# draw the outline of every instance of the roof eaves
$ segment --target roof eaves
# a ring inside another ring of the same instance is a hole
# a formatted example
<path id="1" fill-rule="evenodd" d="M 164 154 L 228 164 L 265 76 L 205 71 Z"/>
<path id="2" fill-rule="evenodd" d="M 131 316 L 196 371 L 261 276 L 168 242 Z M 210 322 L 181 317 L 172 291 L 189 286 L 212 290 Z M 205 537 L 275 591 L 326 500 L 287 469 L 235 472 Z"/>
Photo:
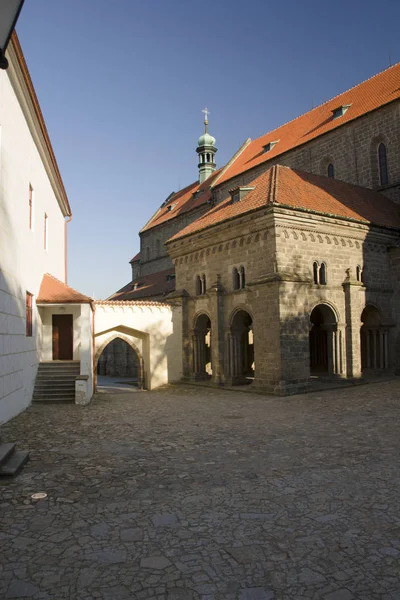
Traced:
<path id="1" fill-rule="evenodd" d="M 24 115 L 44 165 L 51 184 L 62 212 L 65 217 L 71 217 L 72 213 L 51 142 L 39 103 L 17 34 L 14 29 L 7 51 L 9 60 L 8 76 Z"/>

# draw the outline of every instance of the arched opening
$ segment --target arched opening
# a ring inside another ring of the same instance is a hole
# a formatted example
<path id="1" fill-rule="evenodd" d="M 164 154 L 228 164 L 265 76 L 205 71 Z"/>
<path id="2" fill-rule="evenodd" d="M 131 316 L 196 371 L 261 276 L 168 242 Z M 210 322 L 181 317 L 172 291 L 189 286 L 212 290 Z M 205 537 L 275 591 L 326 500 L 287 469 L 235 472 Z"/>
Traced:
<path id="1" fill-rule="evenodd" d="M 107 377 L 117 379 L 125 380 L 125 382 L 134 383 L 141 388 L 141 368 L 140 359 L 137 353 L 130 344 L 120 337 L 114 337 L 103 349 L 97 361 L 97 367 L 96 371 L 98 376 Z"/>
<path id="2" fill-rule="evenodd" d="M 388 330 L 382 326 L 380 313 L 376 307 L 372 306 L 367 306 L 363 311 L 361 317 L 362 326 L 361 327 L 361 360 L 362 372 L 365 373 L 383 370 L 389 368 L 388 347 Z"/>
<path id="3" fill-rule="evenodd" d="M 315 376 L 328 375 L 334 375 L 342 373 L 342 346 L 341 331 L 338 331 L 336 317 L 332 309 L 328 305 L 322 304 L 315 307 L 312 312 L 310 318 L 312 325 L 309 336 L 310 368 L 310 373 Z"/>
<path id="4" fill-rule="evenodd" d="M 231 323 L 229 342 L 229 364 L 230 374 L 233 384 L 247 384 L 252 382 L 255 376 L 253 323 L 251 315 L 244 310 L 240 310 L 235 313 Z"/>
<path id="5" fill-rule="evenodd" d="M 321 265 L 319 271 L 319 281 L 320 285 L 326 285 L 326 271 L 327 271 L 325 263 L 321 263 Z"/>
<path id="6" fill-rule="evenodd" d="M 196 318 L 192 341 L 193 347 L 193 374 L 196 379 L 206 379 L 210 378 L 212 374 L 211 353 L 211 321 L 207 314 L 203 313 Z"/>
<path id="7" fill-rule="evenodd" d="M 240 268 L 240 286 L 243 290 L 244 289 L 246 284 L 245 273 L 245 269 L 242 265 Z"/>
<path id="8" fill-rule="evenodd" d="M 319 279 L 318 278 L 318 264 L 319 263 L 315 262 L 313 264 L 313 276 L 314 284 L 318 284 Z"/>
<path id="9" fill-rule="evenodd" d="M 334 170 L 334 165 L 331 163 L 329 163 L 327 169 L 327 174 L 329 178 L 334 178 L 335 175 Z"/>
<path id="10" fill-rule="evenodd" d="M 238 290 L 240 287 L 240 278 L 239 273 L 237 268 L 235 267 L 233 270 L 232 274 L 233 278 L 233 288 L 234 290 Z"/>

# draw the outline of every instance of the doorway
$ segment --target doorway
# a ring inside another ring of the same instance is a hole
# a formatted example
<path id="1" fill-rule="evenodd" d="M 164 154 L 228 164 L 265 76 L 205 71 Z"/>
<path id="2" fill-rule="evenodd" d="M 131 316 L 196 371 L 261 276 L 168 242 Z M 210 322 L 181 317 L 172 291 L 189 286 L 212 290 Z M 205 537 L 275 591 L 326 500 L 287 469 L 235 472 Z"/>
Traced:
<path id="1" fill-rule="evenodd" d="M 53 360 L 73 360 L 73 314 L 68 314 L 58 315 L 52 314 L 52 348 Z"/>

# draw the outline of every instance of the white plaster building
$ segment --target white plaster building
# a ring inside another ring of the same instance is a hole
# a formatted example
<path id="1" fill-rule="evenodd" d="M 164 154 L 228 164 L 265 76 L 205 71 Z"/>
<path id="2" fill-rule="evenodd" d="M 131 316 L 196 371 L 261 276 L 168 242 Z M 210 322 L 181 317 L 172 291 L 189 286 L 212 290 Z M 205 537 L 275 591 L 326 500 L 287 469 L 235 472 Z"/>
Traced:
<path id="1" fill-rule="evenodd" d="M 9 69 L 0 73 L 0 423 L 12 418 L 31 403 L 39 361 L 53 360 L 54 343 L 52 328 L 52 315 L 56 313 L 73 314 L 73 356 L 64 358 L 80 360 L 80 372 L 88 375 L 86 394 L 91 395 L 91 299 L 79 297 L 77 305 L 63 304 L 64 298 L 58 297 L 58 305 L 38 307 L 38 291 L 51 281 L 58 288 L 66 278 L 66 222 L 71 218 L 71 210 L 39 105 L 18 39 L 14 32 L 8 48 Z M 67 292 L 67 302 L 72 302 Z M 46 272 L 54 277 L 45 276 Z"/>

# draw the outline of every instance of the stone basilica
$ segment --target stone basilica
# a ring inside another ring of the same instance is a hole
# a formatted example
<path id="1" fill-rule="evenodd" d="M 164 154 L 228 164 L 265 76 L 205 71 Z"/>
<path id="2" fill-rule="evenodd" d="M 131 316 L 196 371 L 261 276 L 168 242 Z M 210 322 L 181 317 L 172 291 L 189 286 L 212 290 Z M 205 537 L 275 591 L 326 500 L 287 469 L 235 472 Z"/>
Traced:
<path id="1" fill-rule="evenodd" d="M 208 131 L 208 116 L 205 110 L 205 130 L 197 145 L 199 180 L 178 192 L 170 194 L 140 232 L 140 252 L 131 260 L 132 280 L 108 300 L 115 302 L 156 300 L 180 306 L 182 322 L 182 371 L 185 379 L 210 379 L 221 386 L 249 383 L 255 388 L 284 395 L 307 389 L 311 377 L 351 378 L 397 372 L 400 360 L 400 68 L 399 63 L 290 122 L 254 140 L 248 138 L 224 167 L 216 170 L 216 140 Z"/>

